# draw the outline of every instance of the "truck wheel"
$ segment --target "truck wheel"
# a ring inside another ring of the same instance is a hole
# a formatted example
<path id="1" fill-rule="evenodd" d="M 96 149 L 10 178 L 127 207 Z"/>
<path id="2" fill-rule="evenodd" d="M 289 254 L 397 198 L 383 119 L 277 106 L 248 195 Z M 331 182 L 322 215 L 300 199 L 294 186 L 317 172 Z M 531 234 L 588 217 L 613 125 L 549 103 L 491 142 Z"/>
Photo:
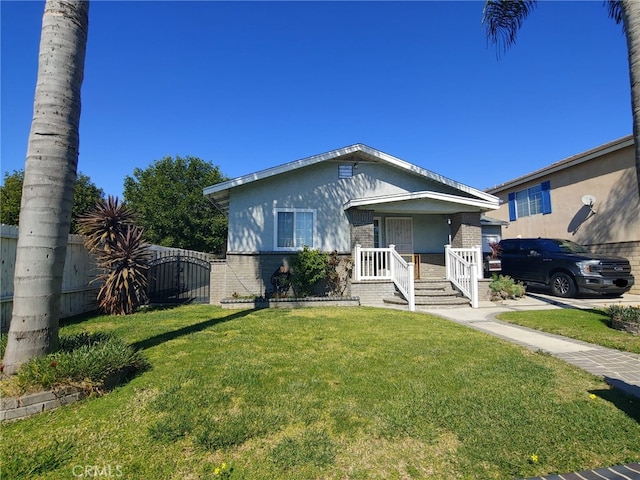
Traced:
<path id="1" fill-rule="evenodd" d="M 576 287 L 574 282 L 570 275 L 560 272 L 553 275 L 551 279 L 551 288 L 553 295 L 560 297 L 573 297 L 576 292 Z"/>

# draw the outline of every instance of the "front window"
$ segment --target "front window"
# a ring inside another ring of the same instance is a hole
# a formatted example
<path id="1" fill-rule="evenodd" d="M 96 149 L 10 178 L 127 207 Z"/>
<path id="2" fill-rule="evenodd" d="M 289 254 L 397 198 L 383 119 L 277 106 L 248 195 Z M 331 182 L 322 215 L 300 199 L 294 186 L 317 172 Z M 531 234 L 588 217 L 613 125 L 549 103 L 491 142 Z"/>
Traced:
<path id="1" fill-rule="evenodd" d="M 542 190 L 540 185 L 536 185 L 536 186 L 516 192 L 516 197 L 517 217 L 519 218 L 542 213 Z"/>
<path id="2" fill-rule="evenodd" d="M 301 249 L 305 246 L 312 248 L 314 247 L 315 214 L 314 210 L 301 210 L 292 209 L 288 210 L 278 210 L 276 213 L 276 249 Z"/>
<path id="3" fill-rule="evenodd" d="M 510 221 L 514 221 L 520 218 L 540 214 L 550 214 L 552 211 L 550 190 L 551 188 L 549 180 L 525 189 L 508 193 L 509 211 L 509 217 Z"/>

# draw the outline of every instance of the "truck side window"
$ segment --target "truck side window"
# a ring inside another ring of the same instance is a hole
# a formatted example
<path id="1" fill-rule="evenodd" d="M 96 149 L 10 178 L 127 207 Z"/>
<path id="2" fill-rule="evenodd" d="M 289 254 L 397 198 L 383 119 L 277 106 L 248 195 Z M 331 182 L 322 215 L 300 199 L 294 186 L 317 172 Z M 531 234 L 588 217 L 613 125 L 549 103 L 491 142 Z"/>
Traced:
<path id="1" fill-rule="evenodd" d="M 542 250 L 538 242 L 532 241 L 521 241 L 521 250 L 522 254 L 531 257 L 538 257 L 542 256 Z"/>

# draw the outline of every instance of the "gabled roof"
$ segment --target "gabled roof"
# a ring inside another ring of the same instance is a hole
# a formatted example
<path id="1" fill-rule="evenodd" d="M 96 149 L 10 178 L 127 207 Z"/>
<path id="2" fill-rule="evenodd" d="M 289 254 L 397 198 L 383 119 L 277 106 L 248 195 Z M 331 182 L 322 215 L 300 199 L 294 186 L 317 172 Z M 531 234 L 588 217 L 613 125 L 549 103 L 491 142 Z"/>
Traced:
<path id="1" fill-rule="evenodd" d="M 488 189 L 485 191 L 495 194 L 518 186 L 522 184 L 565 169 L 594 159 L 632 145 L 634 144 L 633 135 L 629 135 L 581 153 L 562 160 L 543 168 Z"/>
<path id="2" fill-rule="evenodd" d="M 376 211 L 384 212 L 387 208 L 390 213 L 397 212 L 400 208 L 406 213 L 455 213 L 459 211 L 483 211 L 491 209 L 498 209 L 500 205 L 495 201 L 490 202 L 476 198 L 466 197 L 430 191 L 415 192 L 369 197 L 349 200 L 344 207 L 345 211 L 352 207 L 375 206 Z"/>
<path id="3" fill-rule="evenodd" d="M 363 144 L 355 144 L 349 146 L 312 156 L 260 171 L 207 187 L 202 192 L 224 211 L 228 211 L 229 195 L 230 190 L 236 187 L 278 175 L 290 172 L 322 162 L 335 161 L 352 154 L 356 154 L 363 160 L 386 164 L 428 179 L 438 182 L 493 204 L 498 201 L 495 196 L 460 183 L 443 176 L 370 147 Z"/>

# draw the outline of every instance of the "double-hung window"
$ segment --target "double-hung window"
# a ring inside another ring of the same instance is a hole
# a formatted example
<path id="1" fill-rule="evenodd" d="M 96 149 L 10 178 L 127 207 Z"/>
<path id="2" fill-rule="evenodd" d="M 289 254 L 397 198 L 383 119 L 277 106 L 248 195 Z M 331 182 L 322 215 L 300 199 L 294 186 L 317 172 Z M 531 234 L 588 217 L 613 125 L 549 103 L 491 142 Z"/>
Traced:
<path id="1" fill-rule="evenodd" d="M 508 197 L 509 203 L 509 215 L 510 221 L 514 221 L 519 218 L 539 214 L 546 214 L 551 213 L 550 188 L 550 182 L 548 181 L 516 192 L 511 192 Z"/>
<path id="2" fill-rule="evenodd" d="M 301 249 L 305 246 L 312 248 L 314 247 L 315 228 L 315 211 L 302 209 L 276 209 L 275 241 L 276 249 L 281 250 Z"/>

